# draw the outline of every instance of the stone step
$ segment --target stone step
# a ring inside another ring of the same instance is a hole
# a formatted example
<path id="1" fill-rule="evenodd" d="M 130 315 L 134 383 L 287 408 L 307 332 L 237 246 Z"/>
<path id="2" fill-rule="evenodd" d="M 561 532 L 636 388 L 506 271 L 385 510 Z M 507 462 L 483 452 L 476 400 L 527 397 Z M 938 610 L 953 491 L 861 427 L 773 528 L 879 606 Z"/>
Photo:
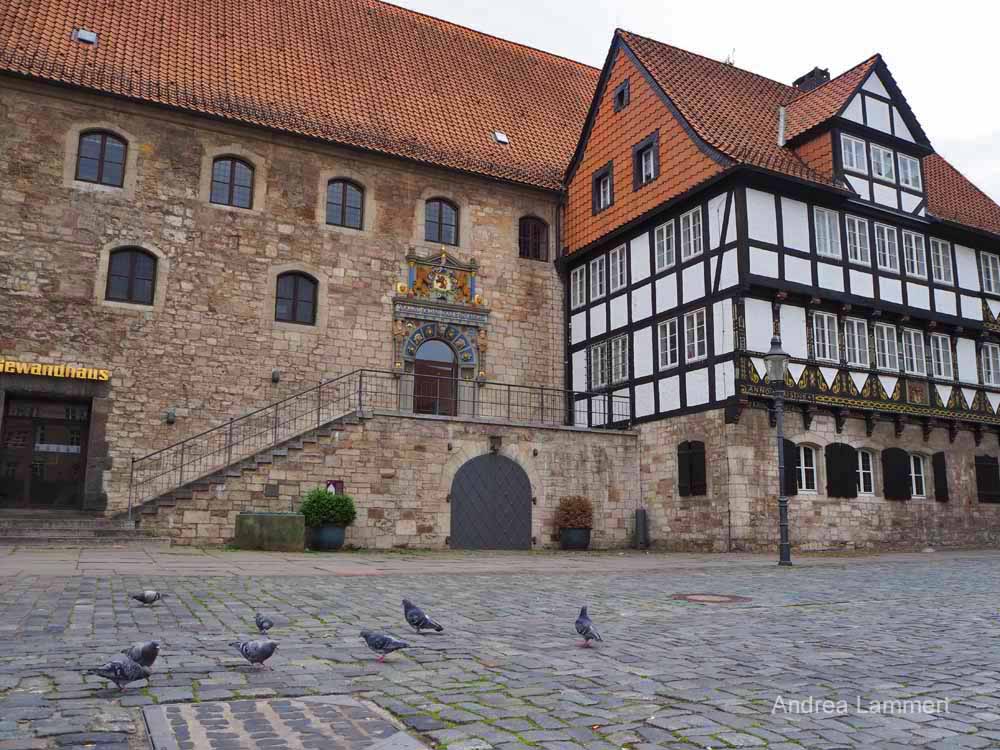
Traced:
<path id="1" fill-rule="evenodd" d="M 170 547 L 170 540 L 166 538 L 141 535 L 136 535 L 125 537 L 104 537 L 82 538 L 77 536 L 41 535 L 39 536 L 0 536 L 0 547 L 17 546 L 40 546 L 76 547 L 117 546 Z"/>
<path id="2" fill-rule="evenodd" d="M 6 517 L 0 516 L 0 534 L 9 529 L 34 528 L 88 530 L 129 530 L 135 528 L 135 522 L 122 519 L 116 519 L 103 517 L 89 518 L 61 518 L 56 513 L 51 516 L 34 516 Z"/>
<path id="3" fill-rule="evenodd" d="M 105 538 L 139 536 L 148 536 L 147 532 L 136 528 L 134 520 L 131 526 L 126 528 L 73 528 L 25 525 L 21 526 L 0 528 L 0 538 L 13 537 L 58 536 L 62 537 L 73 536 L 81 538 Z"/>

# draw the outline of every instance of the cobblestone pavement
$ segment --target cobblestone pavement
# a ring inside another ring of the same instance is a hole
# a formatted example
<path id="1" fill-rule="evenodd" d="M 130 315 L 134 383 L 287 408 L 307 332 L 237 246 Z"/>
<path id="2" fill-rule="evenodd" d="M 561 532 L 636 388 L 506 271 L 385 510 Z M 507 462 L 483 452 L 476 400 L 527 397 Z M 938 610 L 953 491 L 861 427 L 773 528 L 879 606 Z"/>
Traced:
<path id="1" fill-rule="evenodd" d="M 878 557 L 812 558 L 812 564 L 782 570 L 764 559 L 714 557 L 710 563 L 673 566 L 673 556 L 563 557 L 543 575 L 535 571 L 536 555 L 502 557 L 505 572 L 463 572 L 463 555 L 429 570 L 419 556 L 398 559 L 390 574 L 333 576 L 155 575 L 0 576 L 0 748 L 143 748 L 141 708 L 153 707 L 166 718 L 198 715 L 199 708 L 225 701 L 230 708 L 201 708 L 204 713 L 247 710 L 263 699 L 346 695 L 384 708 L 426 742 L 454 749 L 542 747 L 546 750 L 757 747 L 788 748 L 1000 748 L 1000 552 L 970 552 Z M 156 637 L 163 644 L 152 678 L 119 691 L 81 669 L 107 660 L 133 640 Z M 277 619 L 272 635 L 281 644 L 268 670 L 250 668 L 226 643 L 249 632 L 257 608 Z M 357 635 L 362 627 L 384 627 L 420 646 L 377 663 Z M 407 635 L 399 601 L 406 594 L 447 627 L 443 634 Z M 584 602 L 606 641 L 591 649 L 577 648 L 573 620 Z M 149 609 L 128 601 L 127 593 L 148 586 L 173 595 Z M 727 604 L 675 600 L 684 593 L 737 595 L 751 600 Z M 884 705 L 897 713 L 871 713 L 871 701 L 921 700 L 921 705 Z M 283 735 L 258 747 L 295 748 L 294 738 Z M 804 713 L 810 699 L 829 709 Z"/>

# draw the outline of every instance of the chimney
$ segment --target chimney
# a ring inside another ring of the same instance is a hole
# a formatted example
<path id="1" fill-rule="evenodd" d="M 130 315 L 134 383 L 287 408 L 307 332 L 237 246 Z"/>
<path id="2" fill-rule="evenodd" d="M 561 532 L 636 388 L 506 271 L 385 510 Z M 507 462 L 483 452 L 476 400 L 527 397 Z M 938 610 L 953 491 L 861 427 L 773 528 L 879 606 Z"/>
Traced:
<path id="1" fill-rule="evenodd" d="M 829 70 L 814 67 L 813 70 L 798 78 L 793 83 L 794 87 L 804 92 L 810 91 L 827 82 L 830 80 Z"/>

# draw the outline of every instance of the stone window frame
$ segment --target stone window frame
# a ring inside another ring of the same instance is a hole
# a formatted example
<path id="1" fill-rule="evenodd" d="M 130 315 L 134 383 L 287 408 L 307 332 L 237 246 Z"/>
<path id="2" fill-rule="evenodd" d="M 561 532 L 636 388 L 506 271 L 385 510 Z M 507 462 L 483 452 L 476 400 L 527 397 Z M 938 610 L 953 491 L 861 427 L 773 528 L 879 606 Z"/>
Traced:
<path id="1" fill-rule="evenodd" d="M 317 185 L 317 197 L 315 209 L 315 221 L 323 230 L 353 236 L 373 236 L 377 222 L 377 213 L 379 205 L 375 196 L 375 181 L 370 174 L 347 167 L 340 166 L 321 170 Z M 363 190 L 362 217 L 362 227 L 358 229 L 345 226 L 326 224 L 327 187 L 330 182 L 337 179 L 344 179 L 357 183 Z"/>
<path id="2" fill-rule="evenodd" d="M 329 304 L 328 296 L 329 284 L 328 274 L 321 268 L 305 262 L 294 261 L 268 266 L 267 288 L 260 307 L 260 318 L 263 328 L 278 331 L 287 331 L 309 336 L 326 335 L 328 326 Z M 314 323 L 310 325 L 276 320 L 275 316 L 278 276 L 289 272 L 298 272 L 312 277 L 317 283 L 315 314 Z"/>
<path id="3" fill-rule="evenodd" d="M 449 189 L 442 184 L 432 184 L 424 188 L 415 201 L 413 230 L 410 242 L 414 247 L 439 253 L 443 245 L 449 253 L 464 252 L 471 252 L 471 238 L 473 234 L 473 224 L 471 220 L 471 207 L 469 202 L 464 196 Z M 425 236 L 425 207 L 428 200 L 443 199 L 449 201 L 458 209 L 458 244 L 450 245 L 426 241 Z"/>
<path id="4" fill-rule="evenodd" d="M 113 195 L 120 195 L 130 200 L 135 198 L 137 181 L 137 168 L 139 145 L 137 138 L 117 124 L 107 121 L 86 121 L 73 124 L 66 133 L 64 143 L 63 186 L 79 191 L 97 193 L 109 193 Z M 94 131 L 106 132 L 124 141 L 126 145 L 126 155 L 124 167 L 123 183 L 121 187 L 78 180 L 76 179 L 80 137 L 85 133 Z"/>
<path id="5" fill-rule="evenodd" d="M 266 206 L 268 166 L 267 161 L 262 155 L 237 144 L 231 144 L 222 146 L 206 147 L 203 151 L 199 181 L 198 200 L 204 204 L 218 210 L 250 214 L 263 213 Z M 216 159 L 230 157 L 246 161 L 253 169 L 253 192 L 250 208 L 244 208 L 226 204 L 215 203 L 211 201 L 211 188 L 213 168 Z"/>
<path id="6" fill-rule="evenodd" d="M 170 269 L 170 260 L 158 247 L 144 240 L 134 240 L 125 238 L 104 244 L 98 255 L 98 266 L 93 288 L 93 299 L 95 303 L 106 307 L 138 312 L 150 313 L 162 310 L 164 306 Z M 106 299 L 110 256 L 113 251 L 134 247 L 143 250 L 156 258 L 156 273 L 152 305 L 140 304 Z"/>

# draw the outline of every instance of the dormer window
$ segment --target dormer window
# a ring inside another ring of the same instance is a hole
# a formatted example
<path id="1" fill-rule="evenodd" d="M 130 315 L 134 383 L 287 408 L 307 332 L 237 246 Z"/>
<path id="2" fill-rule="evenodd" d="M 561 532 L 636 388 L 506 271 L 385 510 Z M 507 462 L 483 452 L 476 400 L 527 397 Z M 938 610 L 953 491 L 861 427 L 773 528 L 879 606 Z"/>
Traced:
<path id="1" fill-rule="evenodd" d="M 632 147 L 633 190 L 637 190 L 655 180 L 659 174 L 659 144 L 657 131 Z"/>
<path id="2" fill-rule="evenodd" d="M 841 144 L 842 160 L 844 169 L 866 175 L 868 171 L 867 164 L 866 142 L 845 134 L 841 136 Z"/>
<path id="3" fill-rule="evenodd" d="M 891 182 L 895 182 L 894 155 L 893 151 L 874 144 L 872 144 L 871 149 L 872 171 L 872 176 Z"/>
<path id="4" fill-rule="evenodd" d="M 629 104 L 630 98 L 629 82 L 627 78 L 613 91 L 613 107 L 615 112 L 619 112 Z"/>
<path id="5" fill-rule="evenodd" d="M 901 185 L 916 190 L 922 190 L 922 181 L 920 167 L 920 160 L 903 154 L 899 154 L 899 179 Z"/>

